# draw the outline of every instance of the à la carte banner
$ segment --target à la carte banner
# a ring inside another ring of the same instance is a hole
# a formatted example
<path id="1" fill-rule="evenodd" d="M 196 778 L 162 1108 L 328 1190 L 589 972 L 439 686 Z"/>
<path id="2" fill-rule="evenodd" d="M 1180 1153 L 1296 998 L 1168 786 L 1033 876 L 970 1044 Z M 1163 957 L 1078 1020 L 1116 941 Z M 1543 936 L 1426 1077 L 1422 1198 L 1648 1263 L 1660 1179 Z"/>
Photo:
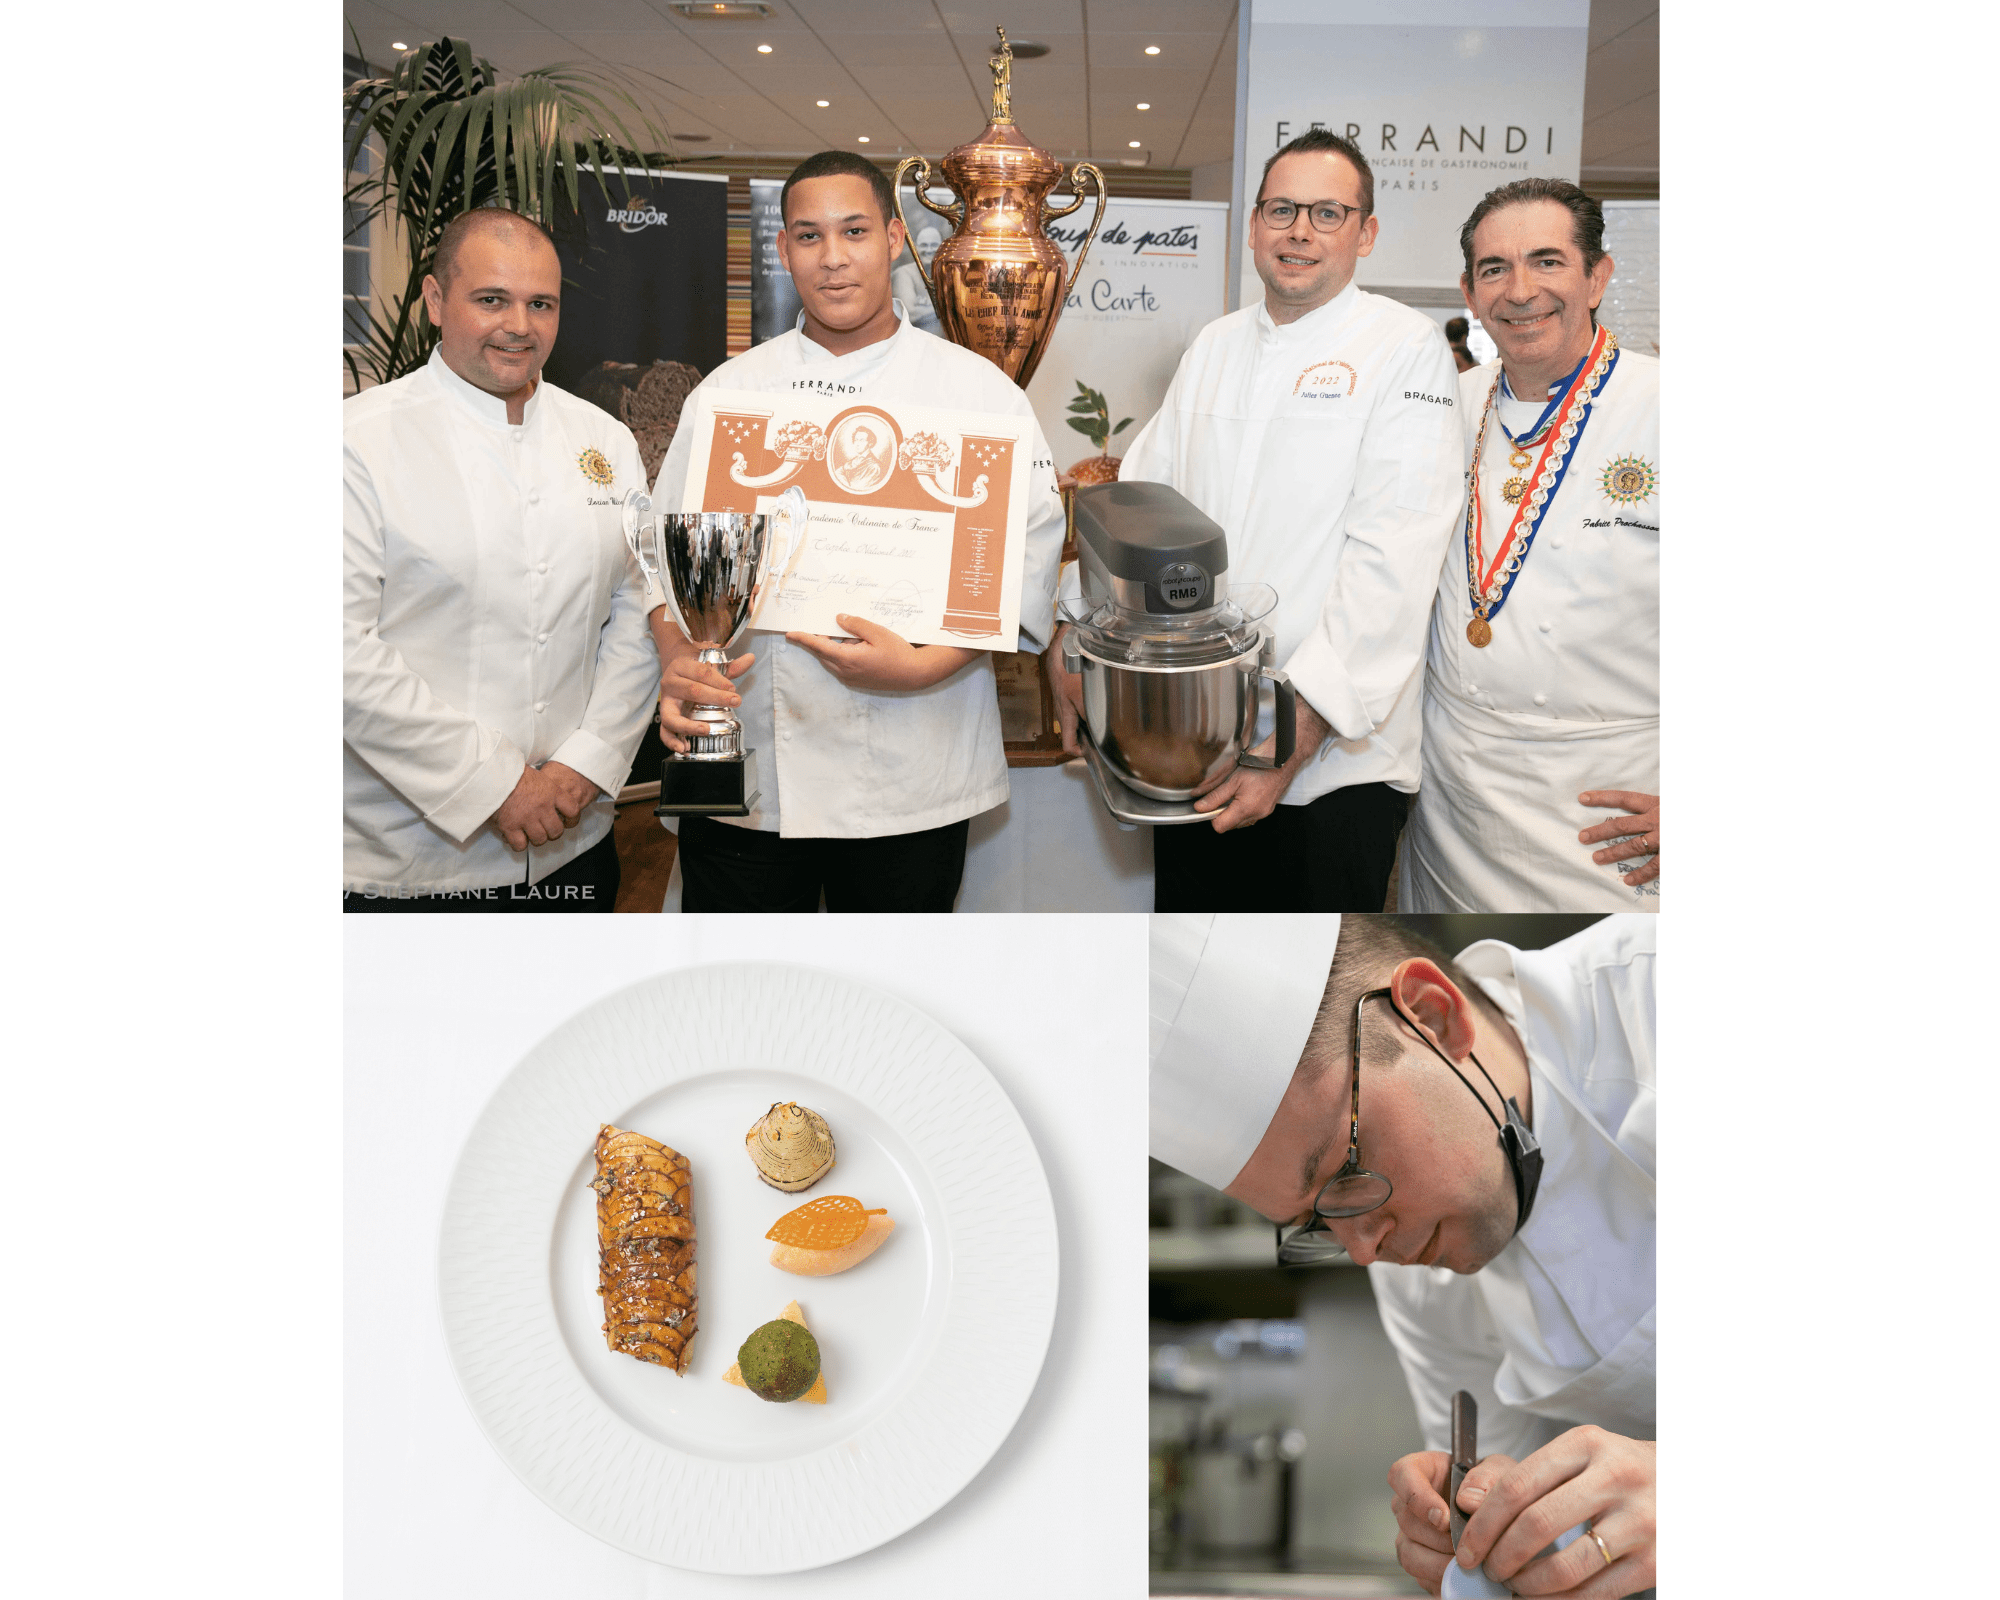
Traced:
<path id="1" fill-rule="evenodd" d="M 1016 647 L 1032 444 L 1027 418 L 824 397 L 702 389 L 691 396 L 693 447 L 681 511 L 770 511 L 789 488 L 798 485 L 809 504 L 809 527 L 767 586 L 749 625 L 754 629 L 846 635 L 835 616 L 844 613 L 874 620 L 912 641 L 1011 651 Z"/>
<path id="2" fill-rule="evenodd" d="M 1579 178 L 1589 0 L 1251 0 L 1240 180 L 1246 218 L 1256 196 L 1265 161 L 1287 141 L 1317 126 L 1352 137 L 1372 165 L 1379 233 L 1373 252 L 1357 264 L 1355 281 L 1364 287 L 1454 289 L 1462 271 L 1458 230 L 1482 196 L 1496 186 L 1525 177 Z M 1242 246 L 1240 304 L 1255 304 L 1263 294 L 1246 244 Z"/>
<path id="3" fill-rule="evenodd" d="M 1095 452 L 1091 441 L 1069 425 L 1078 382 L 1105 395 L 1112 425 L 1129 416 L 1133 424 L 1108 442 L 1108 454 L 1119 455 L 1158 409 L 1182 355 L 1198 331 L 1226 311 L 1227 203 L 1113 199 L 1027 392 L 1061 471 Z M 1090 204 L 1049 227 L 1073 269 L 1085 239 Z"/>

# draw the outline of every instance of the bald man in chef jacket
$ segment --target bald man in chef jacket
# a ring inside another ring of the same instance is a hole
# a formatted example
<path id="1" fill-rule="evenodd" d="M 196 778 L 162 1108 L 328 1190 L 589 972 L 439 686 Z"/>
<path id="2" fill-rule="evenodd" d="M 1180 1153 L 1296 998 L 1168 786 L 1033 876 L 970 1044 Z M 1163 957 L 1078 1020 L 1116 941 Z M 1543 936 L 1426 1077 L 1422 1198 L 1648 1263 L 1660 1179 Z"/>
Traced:
<path id="1" fill-rule="evenodd" d="M 1349 1258 L 1367 1268 L 1384 1327 L 1404 1368 L 1427 1448 L 1387 1464 L 1402 1566 L 1434 1593 L 1457 1561 L 1455 1585 L 1486 1579 L 1523 1593 L 1645 1594 L 1655 1582 L 1654 1420 L 1655 919 L 1615 915 L 1544 951 L 1477 942 L 1453 960 L 1393 917 L 1180 913 L 1151 919 L 1150 1153 L 1280 1223 L 1279 1261 L 1308 1268 Z M 1451 1395 L 1463 1388 L 1478 1401 L 1481 1459 L 1459 1494 L 1468 1522 L 1454 1552 L 1447 1506 Z"/>

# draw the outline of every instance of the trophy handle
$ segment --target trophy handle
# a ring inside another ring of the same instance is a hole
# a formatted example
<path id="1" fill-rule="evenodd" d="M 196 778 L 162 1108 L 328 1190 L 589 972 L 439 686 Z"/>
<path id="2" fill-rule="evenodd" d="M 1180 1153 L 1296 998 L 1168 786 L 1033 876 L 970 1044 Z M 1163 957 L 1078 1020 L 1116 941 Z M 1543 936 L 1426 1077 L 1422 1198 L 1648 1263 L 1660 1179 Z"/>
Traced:
<path id="1" fill-rule="evenodd" d="M 1069 205 L 1059 210 L 1044 209 L 1044 221 L 1063 218 L 1075 212 L 1084 201 L 1081 179 L 1086 175 L 1094 181 L 1097 197 L 1097 206 L 1084 243 L 1071 270 L 1064 292 L 1063 303 L 1067 303 L 1101 223 L 1108 197 L 1103 175 L 1097 167 L 1088 163 L 1077 163 L 1069 175 L 1074 198 Z"/>
<path id="2" fill-rule="evenodd" d="M 903 212 L 901 190 L 906 174 L 915 173 L 912 185 L 916 197 L 924 207 L 953 224 L 955 231 L 964 225 L 964 206 L 961 198 L 950 209 L 942 208 L 930 201 L 926 192 L 930 179 L 930 169 L 927 159 L 920 157 L 908 157 L 898 164 L 892 184 L 897 218 L 905 227 L 906 237 L 913 240 L 914 235 Z M 912 242 L 908 247 L 934 306 L 938 305 L 938 296 L 930 273 Z"/>
<path id="3" fill-rule="evenodd" d="M 657 548 L 649 551 L 641 537 L 642 526 L 651 530 L 652 503 L 646 491 L 635 487 L 629 491 L 621 507 L 621 519 L 627 545 L 642 572 L 655 586 L 665 588 L 660 581 Z"/>
<path id="4" fill-rule="evenodd" d="M 780 590 L 791 575 L 803 550 L 809 525 L 809 505 L 801 487 L 795 484 L 782 494 L 769 516 L 774 537 L 778 522 L 782 519 L 784 526 L 783 545 L 767 549 L 750 609 L 750 617 L 756 618 L 763 605 L 766 589 L 775 581 Z"/>

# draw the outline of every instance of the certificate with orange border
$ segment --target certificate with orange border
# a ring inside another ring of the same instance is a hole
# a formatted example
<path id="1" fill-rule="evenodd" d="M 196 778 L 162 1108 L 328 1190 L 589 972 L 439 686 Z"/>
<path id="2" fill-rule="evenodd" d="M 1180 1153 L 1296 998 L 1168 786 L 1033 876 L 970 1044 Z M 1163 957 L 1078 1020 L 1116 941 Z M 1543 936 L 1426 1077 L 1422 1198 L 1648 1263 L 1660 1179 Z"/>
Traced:
<path id="1" fill-rule="evenodd" d="M 841 612 L 877 621 L 912 642 L 1012 651 L 1016 648 L 1034 417 L 953 411 L 802 394 L 717 391 L 697 388 L 680 426 L 695 430 L 681 511 L 769 512 L 788 489 L 798 485 L 810 505 L 809 529 L 767 584 L 750 628 L 845 635 L 834 619 Z"/>

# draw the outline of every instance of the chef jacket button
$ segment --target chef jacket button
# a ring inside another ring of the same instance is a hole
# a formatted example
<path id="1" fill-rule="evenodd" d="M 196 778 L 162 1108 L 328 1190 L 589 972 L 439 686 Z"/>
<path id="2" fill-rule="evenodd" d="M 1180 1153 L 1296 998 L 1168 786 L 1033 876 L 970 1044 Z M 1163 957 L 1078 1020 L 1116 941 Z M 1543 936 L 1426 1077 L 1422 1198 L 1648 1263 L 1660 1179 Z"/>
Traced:
<path id="1" fill-rule="evenodd" d="M 528 492 L 527 499 L 529 504 L 534 505 L 539 503 L 540 495 L 538 489 L 532 489 Z"/>
<path id="2" fill-rule="evenodd" d="M 520 442 L 524 436 L 524 431 L 521 427 L 516 427 L 511 430 L 512 439 L 516 442 Z"/>
<path id="3" fill-rule="evenodd" d="M 541 701 L 535 703 L 535 709 L 538 714 L 546 711 L 547 705 L 547 701 Z"/>
<path id="4" fill-rule="evenodd" d="M 548 570 L 548 566 L 546 562 L 538 564 L 537 571 L 541 574 L 546 574 Z M 1545 630 L 1549 624 L 1543 624 Z"/>
<path id="5" fill-rule="evenodd" d="M 1538 706 L 1546 706 L 1548 699 L 1548 695 L 1539 693 L 1533 696 L 1533 703 Z"/>
<path id="6" fill-rule="evenodd" d="M 1474 695 L 1479 693 L 1477 685 L 1469 683 L 1466 686 L 1466 693 Z"/>
<path id="7" fill-rule="evenodd" d="M 1555 549 L 1559 549 L 1563 548 L 1564 540 L 1559 537 L 1551 538 L 1551 547 Z"/>
<path id="8" fill-rule="evenodd" d="M 538 635 L 538 643 L 545 644 L 550 636 L 546 631 Z"/>
<path id="9" fill-rule="evenodd" d="M 1550 632 L 1552 628 L 1552 622 L 1548 621 L 1543 621 L 1538 624 L 1540 632 L 1546 633 Z"/>

